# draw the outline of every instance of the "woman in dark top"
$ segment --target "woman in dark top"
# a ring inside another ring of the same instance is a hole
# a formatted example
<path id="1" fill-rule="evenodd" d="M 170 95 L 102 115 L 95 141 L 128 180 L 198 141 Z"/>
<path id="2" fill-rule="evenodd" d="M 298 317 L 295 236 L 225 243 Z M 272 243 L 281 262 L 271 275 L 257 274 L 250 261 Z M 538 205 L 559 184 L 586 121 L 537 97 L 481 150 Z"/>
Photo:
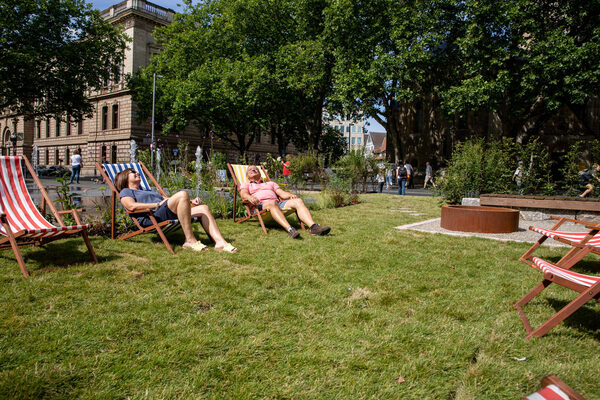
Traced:
<path id="1" fill-rule="evenodd" d="M 155 192 L 146 190 L 139 190 L 141 179 L 139 173 L 132 169 L 127 169 L 115 175 L 115 185 L 119 193 L 119 197 L 124 208 L 131 213 L 137 211 L 144 212 L 151 211 L 153 215 L 159 222 L 171 219 L 178 219 L 180 223 L 186 239 L 182 247 L 198 251 L 204 251 L 207 247 L 195 238 L 191 224 L 191 217 L 199 217 L 205 231 L 215 243 L 215 250 L 233 253 L 239 250 L 225 241 L 208 206 L 202 204 L 199 198 L 191 199 L 186 191 L 180 191 L 170 197 L 166 198 Z M 143 214 L 132 214 L 131 216 L 137 218 L 142 226 L 148 226 L 152 224 L 151 220 Z"/>

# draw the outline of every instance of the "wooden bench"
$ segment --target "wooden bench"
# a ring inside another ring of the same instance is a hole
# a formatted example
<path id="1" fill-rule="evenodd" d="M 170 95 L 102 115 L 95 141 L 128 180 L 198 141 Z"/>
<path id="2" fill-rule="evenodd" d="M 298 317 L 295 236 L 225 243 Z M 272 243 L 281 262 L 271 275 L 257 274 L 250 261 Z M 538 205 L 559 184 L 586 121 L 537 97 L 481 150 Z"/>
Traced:
<path id="1" fill-rule="evenodd" d="M 564 196 L 533 196 L 519 195 L 497 194 L 481 194 L 480 199 L 480 206 L 490 206 L 503 207 L 517 209 L 521 210 L 521 217 L 526 220 L 535 220 L 550 219 L 552 215 L 563 216 L 568 218 L 595 221 L 600 221 L 600 199 L 596 198 L 562 197 Z"/>

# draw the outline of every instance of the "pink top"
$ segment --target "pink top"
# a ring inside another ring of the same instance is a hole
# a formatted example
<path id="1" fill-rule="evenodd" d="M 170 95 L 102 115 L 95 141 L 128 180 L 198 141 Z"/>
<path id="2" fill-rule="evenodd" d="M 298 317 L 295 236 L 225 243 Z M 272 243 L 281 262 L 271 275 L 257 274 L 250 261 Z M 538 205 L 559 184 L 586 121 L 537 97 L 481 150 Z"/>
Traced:
<path id="1" fill-rule="evenodd" d="M 246 189 L 250 195 L 255 197 L 262 203 L 265 201 L 272 200 L 279 201 L 276 191 L 280 189 L 279 185 L 272 181 L 264 183 L 262 180 L 258 182 L 241 183 L 241 190 Z"/>

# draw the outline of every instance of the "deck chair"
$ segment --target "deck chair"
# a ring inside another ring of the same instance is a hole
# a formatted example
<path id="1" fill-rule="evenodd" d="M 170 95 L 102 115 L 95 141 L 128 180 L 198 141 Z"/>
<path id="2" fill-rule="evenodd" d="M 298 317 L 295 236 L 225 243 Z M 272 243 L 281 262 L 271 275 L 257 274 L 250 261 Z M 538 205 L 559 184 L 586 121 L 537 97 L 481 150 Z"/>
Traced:
<path id="1" fill-rule="evenodd" d="M 544 274 L 544 280 L 515 304 L 526 330 L 527 333 L 526 340 L 533 336 L 540 337 L 544 335 L 559 323 L 563 321 L 591 299 L 600 300 L 600 277 L 581 274 L 556 265 L 537 257 L 532 257 L 524 261 L 531 266 Z M 533 330 L 522 308 L 525 305 L 553 282 L 559 285 L 570 289 L 579 292 L 579 295 L 567 305 L 538 327 Z"/>
<path id="2" fill-rule="evenodd" d="M 241 185 L 248 182 L 247 173 L 248 165 L 234 164 L 227 164 L 227 165 L 234 182 L 234 188 L 233 221 L 237 223 L 241 223 L 249 220 L 253 218 L 257 218 L 264 233 L 268 234 L 267 230 L 265 226 L 265 222 L 269 222 L 273 219 L 267 210 L 258 211 L 253 205 L 245 202 L 242 203 L 246 210 L 246 216 L 240 219 L 236 219 L 235 211 L 237 206 L 237 198 L 241 189 Z M 266 182 L 270 180 L 268 173 L 261 165 L 258 166 L 262 180 Z M 290 214 L 295 213 L 295 209 L 284 209 L 283 212 L 286 216 Z M 300 221 L 302 230 L 305 230 L 304 224 Z"/>
<path id="3" fill-rule="evenodd" d="M 39 180 L 27 158 L 23 156 L 2 156 L 0 160 L 0 248 L 6 248 L 11 247 L 21 271 L 24 276 L 30 276 L 20 251 L 20 247 L 29 245 L 38 246 L 76 234 L 81 234 L 93 262 L 97 263 L 98 261 L 87 234 L 88 224 L 83 224 L 79 215 L 80 209 L 57 211 L 48 195 L 46 190 Z M 27 168 L 39 190 L 42 196 L 42 212 L 40 212 L 34 203 L 27 189 L 23 174 L 23 167 Z M 51 211 L 59 226 L 55 226 L 44 218 L 46 204 Z M 77 225 L 65 225 L 60 215 L 71 214 Z"/>
<path id="4" fill-rule="evenodd" d="M 520 257 L 520 261 L 527 262 L 526 260 L 531 258 L 532 254 L 549 238 L 551 238 L 562 243 L 572 246 L 572 248 L 555 264 L 560 267 L 568 269 L 588 254 L 593 253 L 600 255 L 600 234 L 599 236 L 600 225 L 585 221 L 569 219 L 562 217 L 551 217 L 559 221 L 549 229 L 540 228 L 532 226 L 529 227 L 530 230 L 540 233 L 542 235 L 538 241 Z M 564 222 L 570 222 L 580 224 L 586 228 L 586 232 L 567 232 L 558 230 Z"/>
<path id="5" fill-rule="evenodd" d="M 119 193 L 114 183 L 114 179 L 117 174 L 125 169 L 132 168 L 140 174 L 141 181 L 140 186 L 140 190 L 151 190 L 150 181 L 162 196 L 168 197 L 166 193 L 143 163 L 139 162 L 137 163 L 111 164 L 105 163 L 104 164 L 96 163 L 96 169 L 99 171 L 105 182 L 111 189 L 112 193 L 111 200 L 111 238 L 114 239 L 116 235 L 115 230 L 115 217 L 118 195 Z M 136 218 L 131 218 L 138 229 L 119 236 L 118 239 L 127 239 L 142 234 L 157 232 L 167 249 L 172 254 L 176 254 L 164 234 L 180 229 L 180 224 L 178 220 L 170 220 L 158 222 L 148 209 L 147 214 L 154 225 L 143 228 Z M 193 218 L 192 222 L 198 221 L 198 218 Z M 134 213 L 126 211 L 127 215 Z M 134 214 L 141 214 L 137 210 Z"/>
<path id="6" fill-rule="evenodd" d="M 522 400 L 587 400 L 581 395 L 564 382 L 554 375 L 550 375 L 543 378 L 541 384 L 541 389 L 535 393 L 523 398 Z"/>

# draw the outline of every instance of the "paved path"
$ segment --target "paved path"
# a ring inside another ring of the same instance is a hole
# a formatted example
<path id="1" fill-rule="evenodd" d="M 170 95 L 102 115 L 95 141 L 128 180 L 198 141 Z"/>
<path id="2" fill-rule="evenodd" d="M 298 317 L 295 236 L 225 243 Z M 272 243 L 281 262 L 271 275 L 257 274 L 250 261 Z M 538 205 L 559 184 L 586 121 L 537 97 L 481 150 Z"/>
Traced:
<path id="1" fill-rule="evenodd" d="M 549 229 L 556 223 L 556 220 L 530 221 L 519 220 L 519 229 L 517 232 L 502 234 L 494 234 L 476 233 L 452 231 L 441 228 L 440 223 L 441 218 L 433 219 L 396 227 L 396 229 L 403 230 L 405 229 L 431 233 L 439 233 L 453 236 L 472 237 L 472 236 L 491 239 L 501 241 L 527 242 L 532 244 L 540 238 L 540 234 L 529 230 L 529 226 L 534 226 Z M 577 232 L 586 231 L 582 225 L 573 223 L 565 222 L 559 230 Z M 546 240 L 544 245 L 553 246 L 568 246 L 554 240 Z"/>

